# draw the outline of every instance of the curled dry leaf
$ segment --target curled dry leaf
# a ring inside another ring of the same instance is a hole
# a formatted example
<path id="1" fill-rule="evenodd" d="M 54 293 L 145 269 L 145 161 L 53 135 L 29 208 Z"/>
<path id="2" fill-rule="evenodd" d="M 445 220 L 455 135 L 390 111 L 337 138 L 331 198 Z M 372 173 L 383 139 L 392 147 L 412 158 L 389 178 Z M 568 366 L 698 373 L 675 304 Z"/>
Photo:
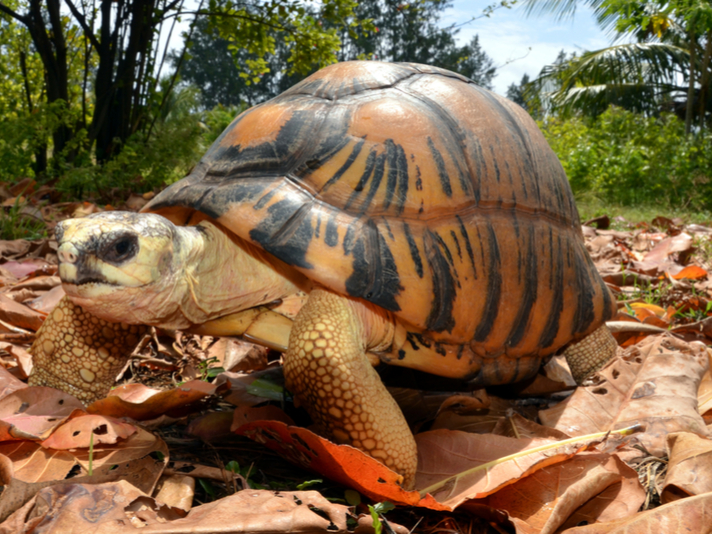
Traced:
<path id="1" fill-rule="evenodd" d="M 8 342 L 0 341 L 0 351 L 3 351 L 9 354 L 14 359 L 17 364 L 17 369 L 13 371 L 17 373 L 20 376 L 26 379 L 29 375 L 33 366 L 32 355 L 23 348 Z M 2 379 L 0 379 L 1 384 Z"/>
<path id="2" fill-rule="evenodd" d="M 555 465 L 543 468 L 486 498 L 474 501 L 506 512 L 519 530 L 541 534 L 552 534 L 563 526 L 575 525 L 583 521 L 590 523 L 626 518 L 636 513 L 645 499 L 645 492 L 639 482 L 637 473 L 616 456 L 597 453 L 581 453 L 575 457 Z"/>
<path id="3" fill-rule="evenodd" d="M 197 437 L 204 441 L 209 443 L 215 440 L 232 434 L 231 427 L 233 420 L 233 413 L 230 411 L 211 411 L 196 418 L 191 421 L 186 430 L 187 434 Z"/>
<path id="4" fill-rule="evenodd" d="M 704 345 L 698 342 L 686 343 L 666 334 L 649 338 L 640 344 L 625 350 L 610 364 L 595 377 L 593 385 L 578 388 L 572 396 L 553 408 L 541 411 L 539 415 L 543 424 L 553 427 L 569 435 L 578 436 L 627 427 L 639 423 L 645 427 L 645 431 L 635 436 L 649 452 L 657 456 L 664 455 L 667 435 L 672 432 L 687 431 L 706 436 L 707 432 L 704 422 L 697 410 L 697 393 L 700 382 L 709 365 L 707 351 Z"/>
<path id="5" fill-rule="evenodd" d="M 91 442 L 94 446 L 103 445 L 111 445 L 126 439 L 137 431 L 135 426 L 111 417 L 80 412 L 71 417 L 52 432 L 51 436 L 42 442 L 43 447 L 60 450 L 83 448 L 89 447 Z"/>
<path id="6" fill-rule="evenodd" d="M 195 491 L 195 478 L 188 476 L 175 474 L 167 477 L 163 477 L 160 483 L 160 487 L 155 497 L 157 501 L 161 502 L 173 508 L 188 512 L 192 507 L 193 499 Z"/>
<path id="7" fill-rule="evenodd" d="M 0 440 L 13 439 L 44 439 L 75 410 L 83 410 L 83 406 L 80 401 L 68 394 L 49 387 L 28 387 L 18 390 L 0 399 L 0 420 L 6 428 L 10 427 L 9 434 L 0 432 Z"/>
<path id="8" fill-rule="evenodd" d="M 276 492 L 264 490 L 244 490 L 219 500 L 193 508 L 186 516 L 181 518 L 125 481 L 92 486 L 73 484 L 63 484 L 44 489 L 31 501 L 0 525 L 0 533 L 29 532 L 40 522 L 45 530 L 69 534 L 89 532 L 100 534 L 135 533 L 137 528 L 144 533 L 192 534 L 196 532 L 219 532 L 223 534 L 293 532 L 344 534 L 348 532 L 346 521 L 348 510 L 347 506 L 331 503 L 316 492 Z"/>
<path id="9" fill-rule="evenodd" d="M 625 519 L 572 528 L 565 531 L 565 534 L 648 534 L 653 533 L 676 534 L 712 534 L 712 522 L 710 518 L 712 507 L 712 492 L 680 500 L 635 515 Z"/>
<path id="10" fill-rule="evenodd" d="M 288 425 L 294 425 L 294 421 L 280 408 L 272 405 L 268 405 L 260 407 L 252 407 L 248 406 L 238 407 L 233 413 L 233 419 L 231 427 L 231 431 L 233 432 L 242 426 L 249 423 L 259 421 L 280 421 Z"/>
<path id="11" fill-rule="evenodd" d="M 2 366 L 0 366 L 0 399 L 1 399 L 18 390 L 23 389 L 28 387 L 27 384 L 20 380 Z"/>
<path id="12" fill-rule="evenodd" d="M 112 395 L 94 402 L 87 408 L 87 412 L 116 417 L 129 417 L 139 421 L 153 419 L 164 414 L 172 415 L 206 397 L 217 393 L 218 387 L 213 384 L 198 380 L 194 380 L 172 389 L 158 392 L 139 403 L 128 402 L 116 395 Z"/>
<path id="13" fill-rule="evenodd" d="M 581 451 L 600 443 L 602 435 L 560 441 L 543 439 L 512 438 L 490 434 L 484 435 L 454 431 L 438 430 L 416 435 L 419 458 L 415 486 L 422 494 L 429 493 L 440 503 L 452 509 L 469 499 L 483 498 L 520 479 L 538 470 L 567 460 Z"/>
<path id="14" fill-rule="evenodd" d="M 73 453 L 78 463 L 88 472 L 90 463 L 95 471 L 106 465 L 110 467 L 119 464 L 143 458 L 152 453 L 158 452 L 163 459 L 162 462 L 167 462 L 169 457 L 169 450 L 164 441 L 155 435 L 138 427 L 136 432 L 127 438 L 112 445 L 104 445 L 94 448 L 91 453 L 88 448 L 77 449 Z"/>
<path id="15" fill-rule="evenodd" d="M 5 322 L 26 330 L 37 331 L 44 321 L 45 316 L 23 304 L 14 301 L 6 295 L 0 294 L 0 319 Z"/>
<path id="16" fill-rule="evenodd" d="M 668 436 L 669 459 L 667 473 L 661 494 L 662 503 L 668 503 L 681 498 L 712 492 L 712 440 L 706 439 L 690 433 L 675 433 Z"/>
<path id="17" fill-rule="evenodd" d="M 544 426 L 529 420 L 516 413 L 513 413 L 505 417 L 500 418 L 492 432 L 494 434 L 515 438 L 536 438 L 551 439 L 559 441 L 572 437 L 564 433 L 553 428 Z"/>
<path id="18" fill-rule="evenodd" d="M 42 447 L 38 442 L 27 441 L 0 442 L 0 453 L 12 463 L 13 469 L 13 477 L 24 482 L 33 483 L 64 479 L 76 464 L 74 456 L 66 451 L 49 450 Z M 5 481 L 3 485 L 9 482 Z"/>

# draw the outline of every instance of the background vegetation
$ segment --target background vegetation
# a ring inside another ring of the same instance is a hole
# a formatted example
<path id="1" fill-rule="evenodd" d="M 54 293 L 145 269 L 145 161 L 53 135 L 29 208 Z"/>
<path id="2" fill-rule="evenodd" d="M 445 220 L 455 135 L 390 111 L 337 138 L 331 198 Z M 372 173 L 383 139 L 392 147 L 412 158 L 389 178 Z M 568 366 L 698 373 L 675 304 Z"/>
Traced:
<path id="1" fill-rule="evenodd" d="M 159 188 L 184 176 L 225 126 L 245 108 L 275 96 L 315 70 L 332 62 L 358 58 L 429 63 L 462 73 L 489 88 L 497 70 L 476 37 L 466 44 L 457 43 L 455 28 L 441 27 L 439 19 L 449 0 L 418 0 L 408 3 L 391 0 L 323 0 L 320 4 L 303 0 L 271 0 L 250 4 L 221 0 L 0 0 L 0 182 L 13 183 L 27 177 L 51 184 L 68 197 L 108 201 L 129 191 L 142 192 Z M 551 11 L 564 18 L 584 4 L 593 8 L 602 27 L 612 32 L 613 46 L 568 57 L 563 53 L 540 73 L 531 73 L 509 88 L 507 96 L 527 109 L 537 119 L 569 175 L 575 194 L 581 199 L 621 205 L 650 205 L 707 212 L 712 200 L 712 92 L 709 88 L 712 50 L 712 4 L 707 0 L 519 0 L 530 12 Z M 181 39 L 175 39 L 177 19 L 189 24 Z M 507 1 L 493 4 L 486 13 L 513 4 Z M 171 52 L 166 43 L 183 43 Z"/>

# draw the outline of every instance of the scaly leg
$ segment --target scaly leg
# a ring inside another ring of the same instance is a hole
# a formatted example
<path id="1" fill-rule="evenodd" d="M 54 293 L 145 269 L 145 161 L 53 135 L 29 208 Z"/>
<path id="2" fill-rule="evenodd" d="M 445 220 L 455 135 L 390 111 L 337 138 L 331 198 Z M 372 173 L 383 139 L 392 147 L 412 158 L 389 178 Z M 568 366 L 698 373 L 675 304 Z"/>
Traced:
<path id="1" fill-rule="evenodd" d="M 325 434 L 341 443 L 350 444 L 382 462 L 403 476 L 403 486 L 408 489 L 413 485 L 417 463 L 417 452 L 414 438 L 398 406 L 381 381 L 366 355 L 367 351 L 391 342 L 387 330 L 393 335 L 392 323 L 387 324 L 363 305 L 323 289 L 315 289 L 295 320 L 290 337 L 288 350 L 284 356 L 284 371 L 287 387 L 306 408 Z"/>
<path id="2" fill-rule="evenodd" d="M 104 397 L 114 384 L 116 377 L 145 331 L 147 327 L 117 323 L 110 323 L 85 312 L 65 296 L 48 316 L 39 331 L 30 351 L 34 358 L 34 366 L 28 381 L 30 385 L 47 386 L 56 388 L 71 394 L 87 404 Z"/>
<path id="3" fill-rule="evenodd" d="M 566 359 L 575 381 L 579 384 L 589 376 L 601 369 L 616 355 L 617 344 L 608 327 L 604 324 L 584 338 L 579 341 L 568 346 L 563 353 Z"/>

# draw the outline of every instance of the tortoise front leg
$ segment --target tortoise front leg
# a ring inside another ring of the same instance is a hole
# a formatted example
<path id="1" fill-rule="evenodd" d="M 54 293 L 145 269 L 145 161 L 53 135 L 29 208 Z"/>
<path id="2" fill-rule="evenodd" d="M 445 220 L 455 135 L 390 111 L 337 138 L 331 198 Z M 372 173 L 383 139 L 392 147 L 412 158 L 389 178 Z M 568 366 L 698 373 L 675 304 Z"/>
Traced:
<path id="1" fill-rule="evenodd" d="M 108 322 L 87 313 L 65 296 L 48 317 L 38 332 L 30 351 L 34 358 L 34 366 L 28 381 L 30 385 L 47 386 L 62 390 L 73 395 L 87 404 L 104 397 L 114 384 L 117 375 L 123 367 L 143 334 L 147 327 Z"/>
<path id="2" fill-rule="evenodd" d="M 383 319 L 364 306 L 325 290 L 315 289 L 297 316 L 289 338 L 289 347 L 284 356 L 284 371 L 286 386 L 305 407 L 324 433 L 338 442 L 352 445 L 377 459 L 403 476 L 403 486 L 408 489 L 413 485 L 417 463 L 417 452 L 414 438 L 398 406 L 381 381 L 366 355 L 367 351 L 393 341 L 388 339 L 388 329 L 392 339 L 393 331 Z"/>

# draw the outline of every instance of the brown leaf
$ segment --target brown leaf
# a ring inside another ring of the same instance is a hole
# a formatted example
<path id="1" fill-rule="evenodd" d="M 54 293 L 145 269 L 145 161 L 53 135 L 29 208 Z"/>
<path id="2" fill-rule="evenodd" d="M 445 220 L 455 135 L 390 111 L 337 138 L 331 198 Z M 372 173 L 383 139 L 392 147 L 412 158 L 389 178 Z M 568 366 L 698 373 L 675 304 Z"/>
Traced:
<path id="1" fill-rule="evenodd" d="M 45 316 L 22 304 L 16 302 L 7 296 L 0 294 L 0 319 L 11 324 L 22 328 L 37 331 L 44 321 Z"/>
<path id="2" fill-rule="evenodd" d="M 43 447 L 62 450 L 81 448 L 88 448 L 92 442 L 94 446 L 115 444 L 120 440 L 124 440 L 137 431 L 135 426 L 110 417 L 93 414 L 77 413 L 53 431 L 50 437 L 42 442 Z"/>
<path id="3" fill-rule="evenodd" d="M 681 431 L 689 431 L 705 436 L 707 432 L 704 422 L 697 411 L 697 392 L 701 379 L 709 365 L 707 350 L 701 343 L 695 342 L 689 344 L 665 334 L 648 338 L 640 344 L 625 350 L 610 364 L 594 377 L 593 384 L 578 388 L 571 397 L 554 407 L 539 413 L 542 423 L 570 435 L 577 436 L 626 427 L 639 423 L 646 427 L 645 432 L 635 436 L 650 453 L 660 457 L 664 454 L 667 433 Z"/>
<path id="4" fill-rule="evenodd" d="M 669 461 L 667 473 L 661 494 L 662 503 L 668 503 L 681 498 L 712 492 L 712 441 L 690 433 L 675 433 L 668 436 Z"/>
<path id="5" fill-rule="evenodd" d="M 498 435 L 516 438 L 537 438 L 559 440 L 569 439 L 570 436 L 553 428 L 544 426 L 529 420 L 516 413 L 504 417 L 500 418 L 492 433 Z"/>
<path id="6" fill-rule="evenodd" d="M 557 529 L 582 522 L 609 521 L 629 517 L 635 514 L 645 499 L 645 492 L 638 480 L 637 473 L 616 456 L 597 453 L 583 453 L 553 466 L 545 467 L 486 498 L 475 502 L 508 512 L 509 517 L 526 523 L 532 530 L 541 534 L 553 534 Z"/>
<path id="7" fill-rule="evenodd" d="M 601 440 L 600 436 L 596 438 L 584 438 L 561 441 L 541 439 L 511 438 L 491 434 L 481 435 L 456 431 L 438 430 L 416 435 L 419 459 L 415 487 L 422 493 L 428 492 L 441 504 L 454 508 L 468 499 L 485 497 L 537 470 L 563 461 Z"/>
<path id="8" fill-rule="evenodd" d="M 38 442 L 27 441 L 0 442 L 0 453 L 11 461 L 14 469 L 13 477 L 28 483 L 33 483 L 57 480 L 64 480 L 76 464 L 75 457 L 70 452 L 49 450 L 42 447 Z"/>
<path id="9" fill-rule="evenodd" d="M 186 433 L 190 435 L 195 436 L 208 443 L 221 438 L 232 434 L 231 427 L 233 420 L 233 413 L 228 411 L 211 411 L 191 421 L 186 429 Z"/>
<path id="10" fill-rule="evenodd" d="M 28 387 L 26 383 L 24 383 L 2 366 L 0 366 L 0 399 L 10 394 L 15 391 Z M 15 356 L 18 360 L 25 360 L 26 351 L 22 348 L 20 353 L 14 345 L 11 350 L 3 343 L 0 348 L 9 352 Z M 26 366 L 25 361 L 21 365 Z M 26 367 L 25 371 L 30 371 Z M 17 356 L 19 352 L 21 356 Z"/>
<path id="11" fill-rule="evenodd" d="M 42 439 L 46 437 L 66 418 L 75 410 L 83 411 L 84 407 L 79 400 L 68 394 L 50 387 L 27 387 L 16 391 L 0 399 L 0 419 L 6 425 L 10 425 L 9 434 L 0 436 L 0 439 Z"/>
<path id="12" fill-rule="evenodd" d="M 233 414 L 233 419 L 231 427 L 232 432 L 246 424 L 258 421 L 280 421 L 288 425 L 294 425 L 294 421 L 280 408 L 272 405 L 257 407 L 245 406 L 236 408 Z"/>
<path id="13" fill-rule="evenodd" d="M 289 492 L 276 492 L 265 490 L 244 490 L 219 500 L 193 508 L 185 517 L 181 517 L 124 481 L 96 486 L 66 484 L 42 490 L 35 499 L 10 517 L 0 528 L 1 533 L 28 532 L 31 526 L 40 521 L 46 531 L 69 533 L 93 532 L 105 534 L 127 533 L 131 532 L 185 534 L 219 532 L 223 534 L 295 532 L 346 534 L 348 509 L 345 505 L 331 503 L 315 491 Z"/>
<path id="14" fill-rule="evenodd" d="M 173 508 L 177 508 L 183 511 L 188 512 L 192 507 L 193 500 L 195 489 L 195 478 L 183 475 L 173 475 L 169 477 L 165 477 L 161 480 L 160 487 L 156 496 L 156 500 L 165 504 Z"/>
<path id="15" fill-rule="evenodd" d="M 712 521 L 710 521 L 710 509 L 712 505 L 712 492 L 697 496 L 678 500 L 660 507 L 640 513 L 625 519 L 573 528 L 566 531 L 566 534 L 648 534 L 653 533 L 676 534 L 712 534 Z"/>
<path id="16" fill-rule="evenodd" d="M 171 415 L 172 412 L 186 408 L 205 397 L 216 393 L 217 387 L 213 384 L 197 380 L 193 380 L 173 389 L 159 392 L 138 404 L 126 401 L 115 395 L 94 402 L 86 409 L 90 413 L 99 414 L 116 417 L 129 417 L 139 421 L 152 419 L 164 414 Z"/>
<path id="17" fill-rule="evenodd" d="M 446 410 L 441 410 L 431 426 L 432 430 L 442 429 L 455 430 L 461 430 L 466 432 L 479 433 L 491 433 L 502 417 L 506 417 L 510 412 L 513 407 L 513 402 L 508 400 L 502 399 L 497 397 L 489 396 L 490 405 L 487 408 L 474 410 L 470 412 L 462 412 L 458 410 L 453 410 L 458 406 L 453 406 Z"/>
<path id="18" fill-rule="evenodd" d="M 217 358 L 217 367 L 222 367 L 224 370 L 233 372 L 242 371 L 253 371 L 265 369 L 267 366 L 267 360 L 268 348 L 251 343 L 236 339 L 221 337 L 213 344 L 208 349 L 208 358 Z"/>

